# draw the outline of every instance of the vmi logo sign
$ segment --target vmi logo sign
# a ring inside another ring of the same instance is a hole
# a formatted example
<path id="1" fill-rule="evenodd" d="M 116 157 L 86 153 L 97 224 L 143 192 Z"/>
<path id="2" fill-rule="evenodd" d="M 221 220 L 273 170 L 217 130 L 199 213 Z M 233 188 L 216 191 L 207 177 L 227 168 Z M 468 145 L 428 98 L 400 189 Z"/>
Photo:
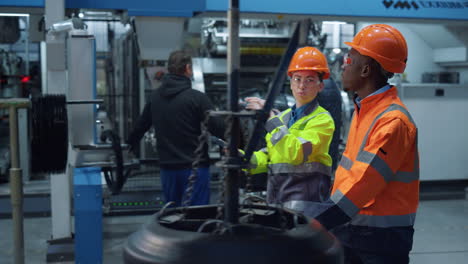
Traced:
<path id="1" fill-rule="evenodd" d="M 396 9 L 400 8 L 401 9 L 409 9 L 413 8 L 417 10 L 418 8 L 419 10 L 419 5 L 414 1 L 391 1 L 384 0 L 383 2 L 384 6 L 388 9 L 388 8 L 392 7 Z"/>
<path id="2" fill-rule="evenodd" d="M 457 9 L 461 9 L 468 8 L 468 1 L 399 1 L 387 0 L 383 0 L 382 2 L 386 9 L 392 8 L 397 9 L 412 9 L 417 10 L 420 8 L 440 8 Z"/>

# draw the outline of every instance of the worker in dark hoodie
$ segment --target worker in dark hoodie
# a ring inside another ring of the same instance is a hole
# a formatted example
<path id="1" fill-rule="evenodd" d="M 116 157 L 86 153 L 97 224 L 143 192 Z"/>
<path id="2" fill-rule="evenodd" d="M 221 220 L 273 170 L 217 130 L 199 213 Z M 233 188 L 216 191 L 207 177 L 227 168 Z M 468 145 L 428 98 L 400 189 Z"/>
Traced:
<path id="1" fill-rule="evenodd" d="M 137 146 L 144 134 L 153 126 L 155 130 L 159 157 L 161 182 L 166 202 L 174 202 L 173 206 L 180 206 L 184 200 L 184 196 L 192 169 L 192 164 L 196 157 L 195 151 L 200 143 L 198 138 L 201 133 L 201 124 L 205 118 L 206 110 L 212 110 L 213 106 L 207 95 L 197 90 L 192 89 L 191 79 L 193 73 L 191 56 L 185 52 L 179 50 L 171 53 L 168 60 L 168 74 L 164 75 L 160 87 L 154 90 L 127 141 L 131 149 Z M 198 166 L 197 175 L 191 196 L 190 205 L 203 205 L 209 203 L 210 195 L 210 179 L 208 147 L 205 143 L 202 158 Z M 210 118 L 207 129 L 215 136 L 223 138 L 223 123 L 221 119 Z"/>

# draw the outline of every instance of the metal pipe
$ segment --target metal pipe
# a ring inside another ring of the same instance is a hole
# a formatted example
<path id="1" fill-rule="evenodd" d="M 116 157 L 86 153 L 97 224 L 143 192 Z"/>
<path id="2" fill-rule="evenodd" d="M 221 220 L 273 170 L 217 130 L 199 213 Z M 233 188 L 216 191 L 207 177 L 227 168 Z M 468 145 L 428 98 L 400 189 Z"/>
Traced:
<path id="1" fill-rule="evenodd" d="M 12 107 L 17 108 L 28 108 L 30 105 L 30 100 L 28 99 L 24 99 L 10 98 L 8 99 L 0 99 L 0 108 L 8 108 Z"/>
<path id="2" fill-rule="evenodd" d="M 12 104 L 9 108 L 10 144 L 11 159 L 10 178 L 11 205 L 12 207 L 13 234 L 14 244 L 14 264 L 20 264 L 24 263 L 24 240 L 23 217 L 23 191 L 21 171 L 19 167 L 18 140 L 17 108 Z"/>
<path id="3" fill-rule="evenodd" d="M 9 108 L 9 115 L 10 137 L 10 141 L 11 163 L 11 168 L 18 168 L 19 166 L 18 143 L 18 137 L 17 116 L 17 110 L 13 104 Z"/>
<path id="4" fill-rule="evenodd" d="M 224 210 L 225 212 L 225 221 L 233 224 L 238 223 L 239 211 L 239 173 L 240 163 L 238 151 L 239 143 L 240 124 L 238 116 L 232 115 L 232 122 L 230 128 L 230 136 L 228 149 L 229 151 L 228 158 L 228 162 L 233 163 L 237 163 L 238 167 L 232 167 L 228 168 L 228 173 L 226 177 Z M 228 29 L 229 33 L 227 58 L 228 86 L 228 109 L 232 112 L 238 112 L 238 105 L 239 69 L 240 65 L 239 48 L 239 0 L 230 0 L 230 4 L 228 12 Z"/>
<path id="5" fill-rule="evenodd" d="M 11 167 L 9 171 L 10 177 L 10 191 L 12 211 L 13 232 L 14 248 L 14 264 L 24 264 L 24 239 L 23 216 L 23 186 L 21 169 L 19 167 L 19 162 L 18 127 L 17 108 L 28 108 L 30 105 L 30 101 L 26 99 L 9 98 L 11 99 L 0 99 L 0 108 L 9 108 L 10 145 L 11 161 Z"/>
<path id="6" fill-rule="evenodd" d="M 66 104 L 101 104 L 105 101 L 102 99 L 95 99 L 91 100 L 67 100 Z"/>

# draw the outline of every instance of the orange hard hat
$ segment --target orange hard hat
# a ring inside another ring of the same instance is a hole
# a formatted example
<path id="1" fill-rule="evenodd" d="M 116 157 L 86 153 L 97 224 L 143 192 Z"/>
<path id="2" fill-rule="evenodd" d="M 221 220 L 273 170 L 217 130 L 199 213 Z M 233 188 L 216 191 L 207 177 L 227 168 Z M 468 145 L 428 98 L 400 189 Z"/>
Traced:
<path id="1" fill-rule="evenodd" d="M 355 49 L 362 55 L 368 56 L 374 59 L 387 71 L 393 73 L 403 73 L 405 69 L 408 54 L 406 41 L 402 34 L 394 27 L 384 24 L 374 24 L 363 28 L 359 33 L 357 33 L 352 42 L 344 42 L 348 45 Z"/>
<path id="2" fill-rule="evenodd" d="M 289 65 L 288 74 L 291 78 L 293 72 L 297 71 L 306 70 L 310 70 L 323 73 L 323 79 L 328 79 L 330 74 L 326 58 L 319 50 L 313 47 L 304 47 L 297 50 L 293 56 Z"/>

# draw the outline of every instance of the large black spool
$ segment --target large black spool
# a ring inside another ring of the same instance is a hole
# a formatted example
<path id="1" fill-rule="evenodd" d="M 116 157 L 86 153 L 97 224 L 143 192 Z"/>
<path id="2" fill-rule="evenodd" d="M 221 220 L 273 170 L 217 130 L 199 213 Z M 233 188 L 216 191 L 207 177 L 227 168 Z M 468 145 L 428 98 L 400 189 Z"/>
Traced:
<path id="1" fill-rule="evenodd" d="M 143 227 L 128 238 L 124 246 L 124 263 L 129 264 L 156 264 L 169 263 L 173 264 L 202 263 L 208 264 L 215 263 L 231 264 L 276 263 L 343 263 L 343 253 L 339 241 L 322 227 L 317 221 L 308 219 L 301 214 L 285 209 L 263 205 L 249 204 L 242 207 L 240 211 L 239 224 L 229 226 L 221 220 L 216 220 L 217 209 L 216 205 L 175 208 L 163 210 L 153 215 Z M 226 228 L 223 234 L 214 233 L 218 223 Z"/>
<path id="2" fill-rule="evenodd" d="M 31 124 L 32 128 L 31 139 L 31 169 L 33 173 L 61 173 L 65 171 L 67 163 L 68 145 L 68 127 L 67 104 L 65 95 L 42 95 L 31 99 Z M 107 130 L 100 136 L 103 141 L 109 140 L 112 144 L 112 149 L 114 153 L 115 162 L 112 166 L 102 168 L 108 187 L 114 195 L 120 193 L 131 170 L 124 170 L 123 157 L 120 139 L 119 135 L 113 131 Z"/>
<path id="3" fill-rule="evenodd" d="M 32 127 L 31 148 L 31 169 L 33 173 L 60 173 L 65 171 L 67 162 L 68 146 L 68 121 L 65 95 L 44 95 L 32 99 L 31 123 Z"/>

